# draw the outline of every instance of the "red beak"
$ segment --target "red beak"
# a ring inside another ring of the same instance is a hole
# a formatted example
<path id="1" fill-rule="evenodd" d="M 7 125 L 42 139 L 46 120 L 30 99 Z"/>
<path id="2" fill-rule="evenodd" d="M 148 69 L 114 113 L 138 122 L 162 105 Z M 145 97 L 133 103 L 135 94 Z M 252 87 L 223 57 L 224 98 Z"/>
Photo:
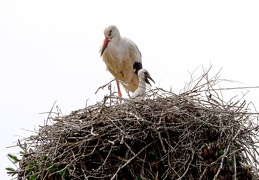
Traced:
<path id="1" fill-rule="evenodd" d="M 105 37 L 105 38 L 101 52 L 101 57 L 103 53 L 106 48 L 107 47 L 110 40 L 109 37 Z"/>

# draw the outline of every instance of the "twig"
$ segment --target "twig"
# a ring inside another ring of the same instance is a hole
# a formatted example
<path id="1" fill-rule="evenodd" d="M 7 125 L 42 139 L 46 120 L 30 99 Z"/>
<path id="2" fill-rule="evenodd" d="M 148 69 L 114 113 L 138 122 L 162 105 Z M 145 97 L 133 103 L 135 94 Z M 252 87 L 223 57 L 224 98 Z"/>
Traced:
<path id="1" fill-rule="evenodd" d="M 233 180 L 236 180 L 237 179 L 237 175 L 236 162 L 236 156 L 234 153 L 233 158 L 234 171 Z"/>
<path id="2" fill-rule="evenodd" d="M 131 158 L 125 163 L 121 166 L 119 167 L 115 173 L 111 178 L 111 180 L 112 180 L 117 176 L 118 172 L 122 169 L 134 159 L 144 150 L 149 146 L 154 143 L 150 143 L 142 149 Z"/>
<path id="3" fill-rule="evenodd" d="M 96 90 L 95 94 L 97 94 L 97 92 L 101 89 L 103 89 L 112 82 L 116 80 L 114 79 L 105 84 L 101 86 Z"/>

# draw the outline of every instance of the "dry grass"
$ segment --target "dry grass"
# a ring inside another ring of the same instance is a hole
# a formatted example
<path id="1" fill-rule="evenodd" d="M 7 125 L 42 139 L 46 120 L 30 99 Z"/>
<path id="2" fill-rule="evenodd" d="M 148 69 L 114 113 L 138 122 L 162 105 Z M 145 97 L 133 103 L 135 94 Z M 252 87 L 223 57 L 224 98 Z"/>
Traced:
<path id="1" fill-rule="evenodd" d="M 33 176 L 37 179 L 141 179 L 224 179 L 257 179 L 259 174 L 258 149 L 259 121 L 257 113 L 252 113 L 245 101 L 224 101 L 221 96 L 223 89 L 215 89 L 216 85 L 220 82 L 218 74 L 210 79 L 207 70 L 199 79 L 192 79 L 186 90 L 179 95 L 157 88 L 147 92 L 147 100 L 142 102 L 133 102 L 125 99 L 123 104 L 119 104 L 117 97 L 112 94 L 105 97 L 102 102 L 73 112 L 66 116 L 58 116 L 51 111 L 47 123 L 41 127 L 37 135 L 25 139 L 27 146 L 20 144 L 25 153 L 18 169 L 18 179 L 25 179 Z"/>

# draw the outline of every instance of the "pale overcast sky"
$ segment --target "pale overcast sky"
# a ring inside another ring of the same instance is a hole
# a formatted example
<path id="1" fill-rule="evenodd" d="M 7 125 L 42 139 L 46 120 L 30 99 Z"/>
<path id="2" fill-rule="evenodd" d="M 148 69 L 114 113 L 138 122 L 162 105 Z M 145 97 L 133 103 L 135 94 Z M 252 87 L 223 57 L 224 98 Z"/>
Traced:
<path id="1" fill-rule="evenodd" d="M 13 166 L 6 157 L 6 153 L 17 153 L 17 150 L 5 148 L 16 143 L 17 139 L 28 136 L 33 133 L 24 130 L 32 130 L 43 124 L 48 115 L 39 113 L 49 111 L 55 101 L 64 114 L 68 114 L 72 111 L 84 107 L 87 100 L 90 105 L 102 100 L 103 95 L 107 94 L 108 90 L 102 90 L 95 96 L 95 92 L 99 86 L 103 85 L 112 79 L 100 57 L 99 48 L 104 38 L 103 31 L 106 26 L 112 24 L 116 25 L 120 31 L 121 35 L 130 38 L 136 43 L 142 54 L 143 67 L 147 69 L 156 83 L 153 87 L 161 87 L 167 90 L 171 87 L 175 94 L 179 92 L 190 78 L 189 72 L 196 70 L 197 77 L 202 74 L 202 67 L 213 65 L 213 73 L 223 68 L 220 74 L 222 78 L 239 81 L 233 86 L 259 86 L 259 73 L 258 69 L 259 53 L 259 1 L 255 0 L 248 1 L 244 0 L 200 0 L 196 1 L 188 0 L 170 0 L 166 1 L 144 0 L 117 1 L 103 0 L 87 1 L 83 0 L 73 1 L 49 1 L 35 1 L 1 0 L 0 5 L 0 81 L 1 85 L 0 94 L 1 129 L 0 174 L 1 179 L 11 179 L 6 174 L 5 167 Z M 259 108 L 259 89 L 250 89 L 249 94 L 244 98 L 252 102 Z"/>

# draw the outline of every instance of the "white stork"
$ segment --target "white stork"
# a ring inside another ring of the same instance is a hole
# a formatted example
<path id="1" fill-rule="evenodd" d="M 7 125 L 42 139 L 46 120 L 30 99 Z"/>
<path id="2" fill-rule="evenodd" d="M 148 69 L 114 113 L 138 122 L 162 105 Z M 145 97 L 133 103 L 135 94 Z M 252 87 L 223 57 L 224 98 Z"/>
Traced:
<path id="1" fill-rule="evenodd" d="M 131 96 L 131 98 L 136 101 L 140 101 L 145 99 L 146 88 L 146 84 L 147 82 L 150 86 L 151 85 L 148 79 L 149 79 L 155 83 L 155 82 L 151 77 L 149 73 L 146 69 L 142 69 L 138 71 L 139 84 L 137 89 Z"/>
<path id="2" fill-rule="evenodd" d="M 127 92 L 133 92 L 137 89 L 139 82 L 137 75 L 138 71 L 143 68 L 142 67 L 141 53 L 138 48 L 136 44 L 131 40 L 127 38 L 119 36 L 121 35 L 117 27 L 112 24 L 104 29 L 104 35 L 105 37 L 102 48 L 101 47 L 100 51 L 102 58 L 106 65 L 109 72 L 115 77 L 117 85 L 119 97 L 122 97 L 119 82 L 123 85 Z"/>

